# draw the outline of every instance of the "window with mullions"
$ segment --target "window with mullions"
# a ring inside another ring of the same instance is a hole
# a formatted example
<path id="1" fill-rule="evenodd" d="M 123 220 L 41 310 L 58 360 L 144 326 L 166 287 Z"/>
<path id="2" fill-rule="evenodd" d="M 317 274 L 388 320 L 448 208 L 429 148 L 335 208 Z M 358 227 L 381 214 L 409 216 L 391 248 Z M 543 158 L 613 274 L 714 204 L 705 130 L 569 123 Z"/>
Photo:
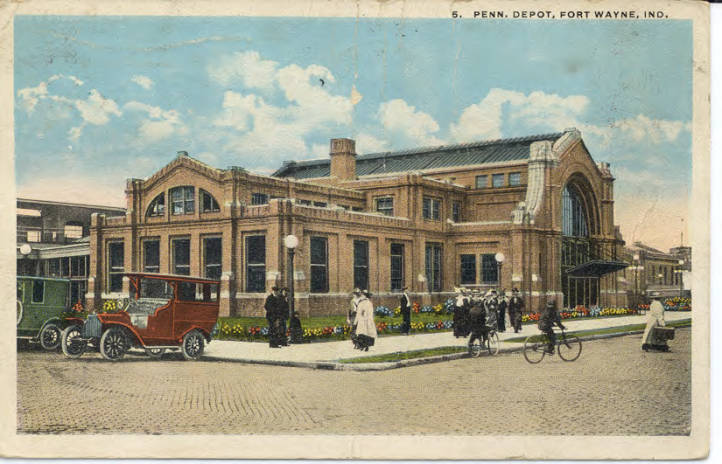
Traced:
<path id="1" fill-rule="evenodd" d="M 369 282 L 369 246 L 368 241 L 354 240 L 353 244 L 354 250 L 354 288 L 367 289 Z"/>
<path id="2" fill-rule="evenodd" d="M 194 213 L 195 207 L 195 188 L 191 186 L 184 186 L 180 187 L 177 187 L 170 190 L 172 213 L 174 215 L 190 214 Z"/>
<path id="3" fill-rule="evenodd" d="M 389 216 L 394 216 L 393 205 L 393 197 L 383 197 L 376 199 L 376 211 L 384 215 Z"/>
<path id="4" fill-rule="evenodd" d="M 108 265 L 107 269 L 108 275 L 108 288 L 109 292 L 122 292 L 122 279 L 124 271 L 124 242 L 108 242 Z"/>
<path id="5" fill-rule="evenodd" d="M 475 185 L 477 189 L 486 188 L 488 187 L 488 175 L 479 175 L 481 176 L 476 176 L 475 181 Z"/>
<path id="6" fill-rule="evenodd" d="M 246 250 L 246 292 L 251 293 L 263 293 L 266 289 L 266 246 L 265 235 L 255 235 L 251 236 L 247 236 L 245 240 Z"/>
<path id="7" fill-rule="evenodd" d="M 440 220 L 440 215 L 441 203 L 440 199 L 428 197 L 423 197 L 423 202 L 422 206 L 423 208 L 422 213 L 424 219 Z"/>
<path id="8" fill-rule="evenodd" d="M 32 303 L 44 303 L 44 296 L 45 282 L 42 280 L 33 280 Z"/>
<path id="9" fill-rule="evenodd" d="M 519 186 L 521 183 L 521 173 L 519 172 L 513 172 L 509 174 L 509 185 L 512 186 Z"/>
<path id="10" fill-rule="evenodd" d="M 492 186 L 496 188 L 505 186 L 504 185 L 504 176 L 506 176 L 502 173 L 503 174 L 493 174 L 492 177 Z"/>
<path id="11" fill-rule="evenodd" d="M 461 222 L 461 206 L 460 202 L 453 202 L 452 205 L 452 221 L 456 223 Z"/>
<path id="12" fill-rule="evenodd" d="M 160 263 L 160 257 L 159 240 L 143 240 L 143 268 L 144 272 L 159 273 L 160 271 L 159 265 Z"/>
<path id="13" fill-rule="evenodd" d="M 481 262 L 482 284 L 494 284 L 498 282 L 498 266 L 494 254 L 481 254 Z"/>
<path id="14" fill-rule="evenodd" d="M 583 237 L 588 237 L 588 226 L 586 210 L 582 198 L 576 189 L 567 185 L 562 192 L 562 235 L 566 236 Z"/>
<path id="15" fill-rule="evenodd" d="M 190 275 L 190 239 L 174 239 L 172 242 L 173 264 L 173 273 L 180 275 Z"/>
<path id="16" fill-rule="evenodd" d="M 264 205 L 268 203 L 268 195 L 264 193 L 261 193 L 257 192 L 252 194 L 251 201 L 251 205 Z"/>
<path id="17" fill-rule="evenodd" d="M 212 195 L 208 192 L 202 189 L 200 190 L 201 200 L 201 212 L 215 212 L 220 211 L 220 207 L 218 203 Z"/>
<path id="18" fill-rule="evenodd" d="M 390 245 L 390 267 L 391 289 L 393 291 L 397 291 L 402 289 L 404 284 L 404 245 L 400 244 L 394 243 Z"/>
<path id="19" fill-rule="evenodd" d="M 75 256 L 70 258 L 70 272 L 73 277 L 83 277 L 87 276 L 87 269 L 86 264 L 87 256 Z"/>
<path id="20" fill-rule="evenodd" d="M 328 247 L 327 238 L 323 237 L 310 237 L 310 268 L 311 274 L 310 293 L 326 293 L 329 291 L 328 282 Z"/>
<path id="21" fill-rule="evenodd" d="M 149 217 L 153 217 L 162 216 L 165 214 L 165 193 L 161 193 L 155 197 L 148 207 L 146 215 Z"/>
<path id="22" fill-rule="evenodd" d="M 442 248 L 441 244 L 431 243 L 427 243 L 425 251 L 425 265 L 427 285 L 429 292 L 436 292 L 441 291 L 442 279 L 442 271 L 441 267 L 442 263 Z"/>
<path id="23" fill-rule="evenodd" d="M 472 284 L 476 284 L 476 260 L 474 254 L 461 254 L 460 257 L 460 283 L 463 285 Z"/>
<path id="24" fill-rule="evenodd" d="M 220 280 L 222 271 L 222 241 L 221 237 L 203 238 L 204 277 L 216 280 Z"/>

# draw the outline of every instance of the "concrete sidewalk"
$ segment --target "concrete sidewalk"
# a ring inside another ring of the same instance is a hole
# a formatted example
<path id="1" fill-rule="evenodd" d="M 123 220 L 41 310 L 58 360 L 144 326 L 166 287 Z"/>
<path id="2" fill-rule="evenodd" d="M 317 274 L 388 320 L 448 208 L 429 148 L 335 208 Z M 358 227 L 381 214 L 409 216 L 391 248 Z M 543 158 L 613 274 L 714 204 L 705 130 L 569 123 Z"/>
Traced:
<path id="1" fill-rule="evenodd" d="M 270 348 L 267 343 L 214 340 L 206 347 L 204 359 L 291 366 L 334 369 L 375 370 L 382 366 L 373 368 L 367 364 L 339 364 L 338 360 L 351 358 L 452 346 L 467 347 L 468 338 L 457 338 L 450 332 L 416 334 L 408 336 L 389 336 L 377 338 L 376 345 L 370 348 L 368 352 L 361 352 L 354 349 L 350 340 L 308 343 L 279 348 Z M 604 318 L 595 318 L 563 321 L 569 331 L 590 330 L 646 323 L 646 315 Z M 511 330 L 498 334 L 501 341 L 515 337 L 524 337 L 539 333 L 536 324 L 525 324 L 517 335 Z M 665 320 L 669 322 L 693 318 L 691 312 L 665 312 Z M 502 350 L 512 348 L 517 344 L 502 344 Z M 392 363 L 384 363 L 387 368 L 394 367 Z"/>

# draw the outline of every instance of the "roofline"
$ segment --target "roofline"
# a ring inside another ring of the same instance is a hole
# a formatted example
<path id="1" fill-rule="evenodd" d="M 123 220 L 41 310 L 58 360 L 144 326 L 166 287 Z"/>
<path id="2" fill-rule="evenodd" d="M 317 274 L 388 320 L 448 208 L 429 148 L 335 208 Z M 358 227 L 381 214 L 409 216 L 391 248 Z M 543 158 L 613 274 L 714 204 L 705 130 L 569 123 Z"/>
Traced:
<path id="1" fill-rule="evenodd" d="M 24 198 L 17 197 L 16 201 L 30 202 L 35 203 L 55 205 L 72 206 L 88 208 L 99 208 L 111 210 L 115 210 L 121 212 L 126 212 L 126 208 L 120 207 L 98 205 L 78 203 L 63 202 L 46 200 L 40 200 L 36 199 Z"/>

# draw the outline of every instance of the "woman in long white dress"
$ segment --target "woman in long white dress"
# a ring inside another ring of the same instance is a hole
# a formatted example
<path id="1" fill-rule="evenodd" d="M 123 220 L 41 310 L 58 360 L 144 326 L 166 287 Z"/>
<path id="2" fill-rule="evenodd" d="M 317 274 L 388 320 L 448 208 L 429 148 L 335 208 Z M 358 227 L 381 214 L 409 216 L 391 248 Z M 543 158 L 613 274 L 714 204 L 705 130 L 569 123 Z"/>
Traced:
<path id="1" fill-rule="evenodd" d="M 374 310 L 373 305 L 369 298 L 370 296 L 369 292 L 365 292 L 361 296 L 357 304 L 356 324 L 356 333 L 357 341 L 360 350 L 368 351 L 369 347 L 374 345 L 377 337 L 377 331 L 374 319 Z"/>
<path id="2" fill-rule="evenodd" d="M 654 349 L 664 351 L 668 350 L 667 342 L 665 338 L 660 338 L 657 334 L 656 327 L 665 327 L 664 310 L 661 302 L 657 296 L 654 296 L 647 315 L 647 321 L 644 333 L 642 337 L 642 349 L 646 351 L 649 349 Z"/>

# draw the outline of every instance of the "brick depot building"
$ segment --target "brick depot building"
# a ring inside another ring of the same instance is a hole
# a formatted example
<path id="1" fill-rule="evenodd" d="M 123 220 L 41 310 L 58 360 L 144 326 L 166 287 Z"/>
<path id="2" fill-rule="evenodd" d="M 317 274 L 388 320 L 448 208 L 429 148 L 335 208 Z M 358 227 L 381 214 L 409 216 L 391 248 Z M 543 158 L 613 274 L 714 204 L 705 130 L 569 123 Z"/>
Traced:
<path id="1" fill-rule="evenodd" d="M 127 180 L 127 214 L 119 219 L 94 214 L 91 227 L 91 256 L 88 300 L 98 307 L 104 299 L 118 297 L 129 290 L 122 272 L 141 271 L 203 276 L 221 280 L 221 315 L 262 315 L 265 295 L 272 284 L 286 285 L 289 260 L 283 237 L 292 234 L 299 238 L 294 261 L 295 307 L 304 315 L 344 313 L 349 306 L 349 292 L 356 286 L 372 291 L 375 303 L 396 307 L 401 287 L 408 286 L 413 299 L 423 304 L 446 300 L 457 285 L 479 289 L 519 287 L 532 310 L 551 299 L 568 308 L 577 304 L 619 306 L 627 304 L 625 290 L 617 285 L 624 242 L 614 224 L 613 178 L 606 163 L 595 163 L 576 128 L 560 133 L 357 156 L 353 139 L 331 139 L 329 159 L 286 163 L 271 176 L 254 175 L 241 168 L 215 169 L 183 153 L 148 179 Z"/>

